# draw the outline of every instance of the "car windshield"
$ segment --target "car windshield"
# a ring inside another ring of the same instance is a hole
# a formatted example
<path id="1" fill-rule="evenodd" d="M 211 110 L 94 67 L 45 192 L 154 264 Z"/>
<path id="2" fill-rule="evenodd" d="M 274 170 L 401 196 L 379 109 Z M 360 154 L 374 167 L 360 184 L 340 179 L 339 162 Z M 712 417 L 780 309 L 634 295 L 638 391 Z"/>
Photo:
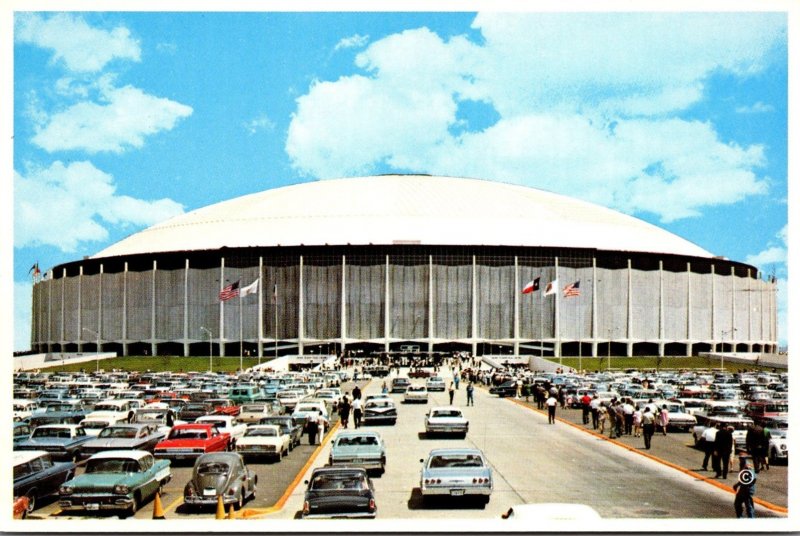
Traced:
<path id="1" fill-rule="evenodd" d="M 374 436 L 364 435 L 366 436 L 357 436 L 343 437 L 339 438 L 337 442 L 337 446 L 350 446 L 373 445 L 377 445 L 379 440 Z"/>
<path id="2" fill-rule="evenodd" d="M 428 466 L 430 468 L 443 468 L 466 467 L 483 467 L 483 460 L 478 454 L 465 454 L 463 455 L 443 455 L 433 456 L 430 460 Z"/>
<path id="3" fill-rule="evenodd" d="M 108 427 L 101 431 L 98 437 L 103 438 L 124 438 L 131 439 L 136 437 L 137 432 L 137 428 L 121 427 Z"/>
<path id="4" fill-rule="evenodd" d="M 184 406 L 184 410 L 191 411 L 204 411 L 207 409 L 207 405 L 203 404 L 186 404 L 188 405 Z"/>
<path id="5" fill-rule="evenodd" d="M 462 417 L 460 410 L 437 410 L 432 412 L 431 417 Z"/>
<path id="6" fill-rule="evenodd" d="M 227 474 L 230 466 L 226 463 L 218 461 L 214 461 L 212 462 L 205 462 L 200 464 L 197 468 L 197 474 L 201 475 L 210 474 Z"/>
<path id="7" fill-rule="evenodd" d="M 105 421 L 82 421 L 81 426 L 86 429 L 102 429 L 108 426 L 110 424 Z"/>
<path id="8" fill-rule="evenodd" d="M 242 412 L 260 412 L 264 411 L 265 407 L 264 405 L 244 405 L 241 409 Z"/>
<path id="9" fill-rule="evenodd" d="M 351 474 L 328 474 L 318 475 L 313 478 L 311 482 L 310 489 L 315 490 L 363 490 L 368 489 L 368 485 L 363 475 L 353 473 Z"/>
<path id="10" fill-rule="evenodd" d="M 169 439 L 207 439 L 207 434 L 205 430 L 174 430 L 169 434 Z"/>
<path id="11" fill-rule="evenodd" d="M 162 420 L 165 416 L 167 412 L 161 411 L 150 411 L 146 412 L 137 412 L 134 419 L 138 422 L 151 421 L 157 421 Z"/>
<path id="12" fill-rule="evenodd" d="M 248 437 L 277 437 L 277 430 L 273 428 L 251 428 L 246 431 L 245 436 Z"/>
<path id="13" fill-rule="evenodd" d="M 94 411 L 121 411 L 119 407 L 115 405 L 109 404 L 98 404 L 94 406 Z"/>
<path id="14" fill-rule="evenodd" d="M 47 437 L 54 438 L 71 438 L 71 433 L 69 429 L 57 428 L 43 428 L 41 427 L 34 430 L 32 437 L 35 438 L 43 438 Z"/>
<path id="15" fill-rule="evenodd" d="M 391 401 L 385 400 L 376 400 L 368 402 L 365 406 L 365 408 L 384 407 L 388 407 L 392 405 Z"/>
<path id="16" fill-rule="evenodd" d="M 135 460 L 120 458 L 108 458 L 106 459 L 89 459 L 87 463 L 85 473 L 132 473 L 139 472 L 139 463 Z"/>

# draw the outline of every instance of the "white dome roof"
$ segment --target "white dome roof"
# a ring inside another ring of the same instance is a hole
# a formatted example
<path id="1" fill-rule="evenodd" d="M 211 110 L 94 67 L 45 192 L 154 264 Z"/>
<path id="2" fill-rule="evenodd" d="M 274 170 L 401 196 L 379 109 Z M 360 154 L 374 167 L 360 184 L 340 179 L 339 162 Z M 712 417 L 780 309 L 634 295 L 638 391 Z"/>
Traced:
<path id="1" fill-rule="evenodd" d="M 651 252 L 710 258 L 710 253 L 690 242 L 649 223 L 613 210 L 565 196 L 527 187 L 483 180 L 415 175 L 386 175 L 319 181 L 277 188 L 228 200 L 183 214 L 125 238 L 96 254 L 94 258 L 172 251 L 213 250 L 221 248 L 314 245 L 386 245 L 404 243 L 431 245 L 474 245 L 585 248 L 618 251 Z"/>

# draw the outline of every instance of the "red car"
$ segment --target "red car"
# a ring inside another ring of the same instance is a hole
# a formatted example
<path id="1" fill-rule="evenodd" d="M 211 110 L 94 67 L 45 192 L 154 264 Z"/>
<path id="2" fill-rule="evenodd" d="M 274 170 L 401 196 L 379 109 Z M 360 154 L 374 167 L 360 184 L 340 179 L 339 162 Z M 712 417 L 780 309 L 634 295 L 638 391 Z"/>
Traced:
<path id="1" fill-rule="evenodd" d="M 213 413 L 220 415 L 238 416 L 241 410 L 240 406 L 234 404 L 230 399 L 219 399 L 215 398 L 205 400 L 206 403 L 210 403 L 214 407 Z"/>
<path id="2" fill-rule="evenodd" d="M 209 424 L 192 423 L 188 424 L 177 425 L 172 428 L 168 437 L 156 444 L 154 451 L 155 457 L 176 460 L 194 459 L 206 453 L 230 450 L 231 441 L 230 434 L 218 430 L 216 426 Z"/>

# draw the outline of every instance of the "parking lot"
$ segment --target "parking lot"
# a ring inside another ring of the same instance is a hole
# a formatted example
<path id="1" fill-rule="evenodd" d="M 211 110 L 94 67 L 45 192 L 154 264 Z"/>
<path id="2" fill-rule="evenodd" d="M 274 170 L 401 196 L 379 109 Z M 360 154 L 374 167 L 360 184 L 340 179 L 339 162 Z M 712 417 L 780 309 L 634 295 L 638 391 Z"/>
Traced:
<path id="1" fill-rule="evenodd" d="M 402 393 L 391 394 L 398 408 L 398 424 L 367 427 L 380 433 L 387 445 L 387 467 L 383 475 L 373 475 L 379 522 L 392 519 L 425 520 L 438 524 L 444 519 L 498 520 L 513 505 L 535 503 L 587 504 L 605 518 L 715 518 L 733 518 L 731 487 L 736 477 L 735 471 L 724 481 L 712 478 L 714 473 L 699 471 L 703 453 L 694 447 L 691 433 L 678 432 L 654 436 L 652 449 L 644 452 L 642 439 L 626 435 L 610 441 L 607 434 L 603 437 L 581 422 L 580 409 L 557 409 L 557 425 L 548 425 L 546 415 L 530 400 L 492 396 L 485 385 L 475 390 L 475 405 L 467 407 L 464 381 L 453 399 L 471 423 L 466 438 L 428 437 L 424 431 L 424 418 L 429 406 L 449 404 L 447 392 L 429 392 L 427 403 L 404 404 Z M 279 462 L 260 461 L 247 463 L 258 475 L 257 494 L 232 516 L 252 520 L 293 520 L 301 517 L 305 481 L 313 468 L 327 463 L 331 440 L 340 429 L 336 413 L 323 445 L 309 446 L 307 439 Z M 487 505 L 462 500 L 444 500 L 424 503 L 420 494 L 420 462 L 431 449 L 458 446 L 481 449 L 494 472 L 494 491 Z M 160 498 L 166 519 L 198 520 L 217 518 L 216 508 L 190 509 L 183 502 L 183 488 L 191 478 L 192 464 L 172 464 L 172 480 L 166 485 Z M 788 506 L 788 466 L 775 464 L 758 475 L 758 517 L 783 516 Z M 63 513 L 53 498 L 41 500 L 28 518 L 55 520 L 101 519 L 115 517 L 115 513 Z M 365 395 L 379 393 L 383 382 L 382 378 L 357 382 Z M 151 519 L 155 509 L 151 500 L 136 513 L 135 519 Z M 347 382 L 340 387 L 348 394 L 357 383 Z M 441 371 L 448 386 L 452 378 L 446 368 Z M 408 377 L 409 368 L 401 368 L 398 375 Z M 424 385 L 424 380 L 413 378 L 411 382 Z"/>

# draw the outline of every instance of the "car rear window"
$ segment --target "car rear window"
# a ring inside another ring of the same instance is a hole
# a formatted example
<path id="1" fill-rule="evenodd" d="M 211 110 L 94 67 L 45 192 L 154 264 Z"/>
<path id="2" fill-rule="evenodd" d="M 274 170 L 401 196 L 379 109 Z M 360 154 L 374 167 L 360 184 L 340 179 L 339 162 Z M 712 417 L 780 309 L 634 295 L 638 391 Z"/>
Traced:
<path id="1" fill-rule="evenodd" d="M 327 475 L 319 475 L 313 478 L 310 487 L 313 490 L 356 490 L 369 489 L 366 480 L 362 475 L 357 474 L 335 475 L 325 474 Z"/>
<path id="2" fill-rule="evenodd" d="M 429 468 L 444 468 L 467 467 L 483 467 L 483 460 L 478 454 L 467 454 L 465 455 L 450 455 L 432 456 L 428 465 Z"/>

